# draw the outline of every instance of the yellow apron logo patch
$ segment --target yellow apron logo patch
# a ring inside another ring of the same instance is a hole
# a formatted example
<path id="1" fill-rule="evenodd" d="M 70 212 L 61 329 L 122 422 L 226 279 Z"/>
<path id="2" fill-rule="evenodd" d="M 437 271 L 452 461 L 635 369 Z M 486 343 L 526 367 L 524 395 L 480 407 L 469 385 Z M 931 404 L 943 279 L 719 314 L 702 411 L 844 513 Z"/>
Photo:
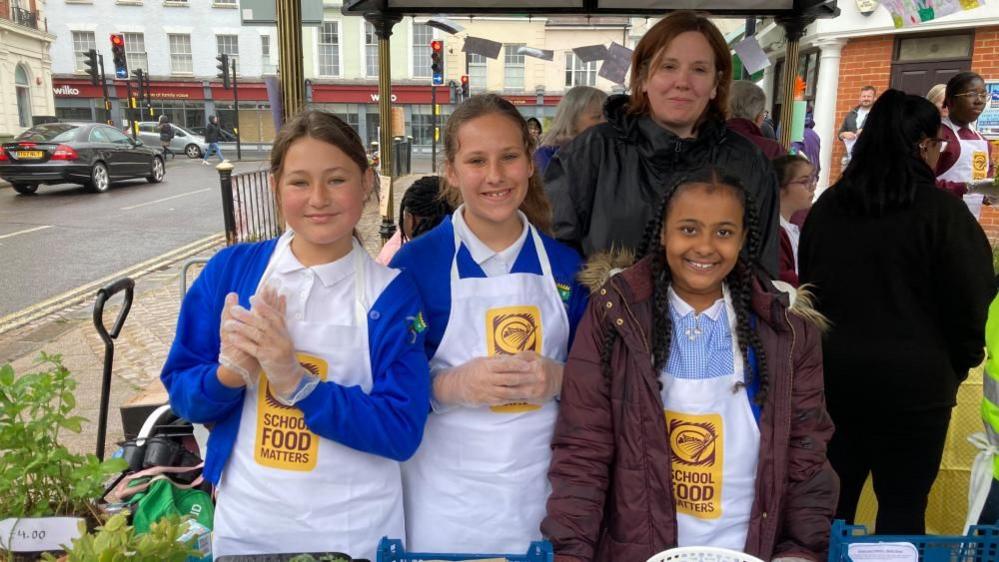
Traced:
<path id="1" fill-rule="evenodd" d="M 516 306 L 489 309 L 486 314 L 486 327 L 487 351 L 489 356 L 504 355 L 513 355 L 525 351 L 534 351 L 540 355 L 542 348 L 542 326 L 540 310 L 535 306 Z M 515 403 L 491 407 L 492 412 L 503 413 L 519 413 L 539 409 L 541 406 L 525 403 Z"/>
<path id="2" fill-rule="evenodd" d="M 259 465 L 279 469 L 298 471 L 310 471 L 315 468 L 318 454 L 319 438 L 307 428 L 303 413 L 297 408 L 282 404 L 272 395 L 268 380 L 261 375 L 257 391 L 257 412 L 256 435 L 254 443 L 254 459 Z M 326 361 L 317 357 L 300 353 L 298 359 L 301 365 L 322 380 L 326 380 L 328 369 Z"/>
<path id="3" fill-rule="evenodd" d="M 986 179 L 988 172 L 988 156 L 986 152 L 982 151 L 974 151 L 972 157 L 972 179 L 977 180 Z"/>
<path id="4" fill-rule="evenodd" d="M 677 511 L 701 519 L 717 519 L 722 515 L 721 502 L 723 456 L 723 431 L 721 415 L 694 415 L 665 411 L 671 459 L 673 493 Z"/>

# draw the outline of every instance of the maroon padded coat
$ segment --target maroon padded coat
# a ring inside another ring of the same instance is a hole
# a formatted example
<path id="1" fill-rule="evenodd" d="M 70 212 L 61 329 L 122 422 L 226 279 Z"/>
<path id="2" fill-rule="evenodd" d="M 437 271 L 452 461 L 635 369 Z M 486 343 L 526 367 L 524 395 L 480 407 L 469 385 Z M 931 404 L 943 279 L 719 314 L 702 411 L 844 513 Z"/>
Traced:
<path id="1" fill-rule="evenodd" d="M 650 351 L 653 288 L 648 258 L 612 278 L 593 294 L 566 365 L 549 478 L 553 486 L 541 532 L 553 543 L 558 560 L 640 562 L 677 544 L 677 529 L 670 475 L 670 454 L 658 380 Z M 794 556 L 821 562 L 826 558 L 830 528 L 838 493 L 838 478 L 826 460 L 826 447 L 834 428 L 825 408 L 819 328 L 800 315 L 813 316 L 800 292 L 793 311 L 782 293 L 766 291 L 757 282 L 752 301 L 769 370 L 769 390 L 760 418 L 761 445 L 756 481 L 757 486 L 745 551 L 766 561 L 779 556 Z M 609 328 L 620 335 L 611 351 L 611 376 L 605 377 L 600 356 Z"/>

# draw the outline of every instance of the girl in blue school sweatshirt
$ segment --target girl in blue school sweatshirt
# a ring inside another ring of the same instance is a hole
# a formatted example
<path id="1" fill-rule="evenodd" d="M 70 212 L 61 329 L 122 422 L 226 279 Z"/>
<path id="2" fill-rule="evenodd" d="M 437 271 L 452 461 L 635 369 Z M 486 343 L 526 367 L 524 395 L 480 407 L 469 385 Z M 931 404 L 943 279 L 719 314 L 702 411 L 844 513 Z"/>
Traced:
<path id="1" fill-rule="evenodd" d="M 459 208 L 437 228 L 403 246 L 391 264 L 410 273 L 424 299 L 427 315 L 426 351 L 431 363 L 433 406 L 421 448 L 403 467 L 409 549 L 424 552 L 521 552 L 541 536 L 539 528 L 549 490 L 547 474 L 563 368 L 575 326 L 586 308 L 587 294 L 574 279 L 581 263 L 577 252 L 540 233 L 550 226 L 550 209 L 531 156 L 534 147 L 525 120 L 511 103 L 493 94 L 470 97 L 449 117 L 445 137 L 445 192 Z"/>
<path id="2" fill-rule="evenodd" d="M 347 124 L 330 114 L 309 110 L 285 125 L 273 144 L 270 182 L 289 230 L 278 239 L 224 249 L 210 261 L 184 299 L 175 340 L 161 376 L 175 412 L 192 422 L 212 424 L 204 475 L 218 486 L 213 549 L 216 556 L 333 551 L 373 560 L 380 537 L 404 535 L 400 462 L 410 457 L 419 444 L 427 414 L 429 375 L 424 349 L 420 297 L 408 276 L 376 264 L 352 235 L 375 179 L 358 136 Z"/>

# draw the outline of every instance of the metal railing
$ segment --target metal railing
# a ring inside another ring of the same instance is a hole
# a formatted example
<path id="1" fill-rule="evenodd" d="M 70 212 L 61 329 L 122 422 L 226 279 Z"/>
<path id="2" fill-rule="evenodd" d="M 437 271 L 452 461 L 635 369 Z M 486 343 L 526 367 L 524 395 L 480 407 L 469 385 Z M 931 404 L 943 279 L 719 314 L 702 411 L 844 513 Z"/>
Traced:
<path id="1" fill-rule="evenodd" d="M 284 231 L 284 223 L 269 185 L 268 170 L 232 174 L 232 164 L 223 164 L 217 167 L 219 172 L 226 240 L 227 245 L 264 240 L 278 236 Z"/>
<path id="2" fill-rule="evenodd" d="M 12 4 L 10 0 L 0 0 L 0 18 L 5 19 L 19 25 L 43 31 L 47 31 L 47 20 L 38 18 L 38 12 Z"/>

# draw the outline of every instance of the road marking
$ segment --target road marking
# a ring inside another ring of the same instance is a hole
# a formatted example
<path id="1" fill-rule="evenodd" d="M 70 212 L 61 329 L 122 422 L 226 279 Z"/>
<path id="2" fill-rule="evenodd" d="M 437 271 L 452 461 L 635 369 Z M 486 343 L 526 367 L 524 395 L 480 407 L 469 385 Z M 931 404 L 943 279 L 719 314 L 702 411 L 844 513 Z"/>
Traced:
<path id="1" fill-rule="evenodd" d="M 167 201 L 200 193 L 209 191 L 209 188 L 203 189 L 176 195 L 147 202 L 130 206 L 122 207 L 121 210 L 131 210 L 145 206 Z"/>
<path id="2" fill-rule="evenodd" d="M 41 226 L 10 233 L 4 235 L 0 235 L 0 239 L 3 239 L 23 234 L 25 234 L 42 230 L 52 228 L 52 225 L 44 225 L 46 226 Z"/>
<path id="3" fill-rule="evenodd" d="M 67 308 L 89 298 L 93 298 L 97 290 L 111 282 L 123 277 L 131 277 L 135 279 L 159 269 L 164 266 L 198 254 L 225 243 L 224 234 L 220 233 L 206 237 L 103 278 L 86 284 L 6 316 L 0 316 L 0 334 L 22 326 L 40 318 Z"/>

